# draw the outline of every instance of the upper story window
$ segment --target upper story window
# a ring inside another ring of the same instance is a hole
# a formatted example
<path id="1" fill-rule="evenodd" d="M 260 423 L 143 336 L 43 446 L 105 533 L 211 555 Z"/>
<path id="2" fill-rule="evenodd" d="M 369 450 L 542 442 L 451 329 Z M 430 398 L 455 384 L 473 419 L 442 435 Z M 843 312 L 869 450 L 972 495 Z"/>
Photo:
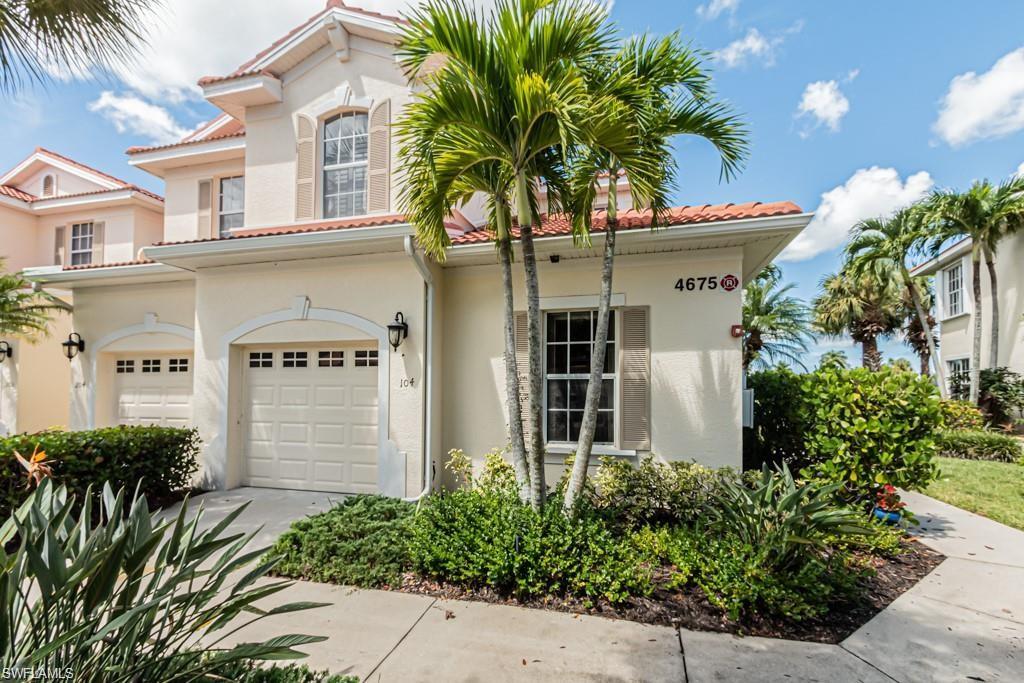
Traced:
<path id="1" fill-rule="evenodd" d="M 944 271 L 945 289 L 946 317 L 958 315 L 963 312 L 963 271 L 962 264 L 957 264 Z"/>
<path id="2" fill-rule="evenodd" d="M 56 181 L 54 176 L 49 174 L 43 177 L 41 196 L 46 197 L 54 197 Z"/>
<path id="3" fill-rule="evenodd" d="M 220 179 L 219 188 L 218 218 L 219 224 L 219 237 L 229 236 L 231 229 L 242 227 L 244 222 L 244 176 L 237 176 Z"/>
<path id="4" fill-rule="evenodd" d="M 90 222 L 84 223 L 73 224 L 72 228 L 70 244 L 70 262 L 71 266 L 84 265 L 92 264 L 92 259 L 94 235 L 94 224 Z"/>
<path id="5" fill-rule="evenodd" d="M 361 112 L 346 112 L 328 119 L 325 123 L 323 137 L 323 218 L 335 218 L 366 214 L 366 198 L 368 155 L 368 115 Z"/>
<path id="6" fill-rule="evenodd" d="M 568 312 L 551 312 L 546 315 L 546 398 L 546 439 L 548 443 L 576 443 L 579 438 L 586 399 L 597 320 L 597 311 L 572 311 Z M 599 444 L 612 444 L 615 439 L 615 389 L 616 379 L 615 366 L 615 312 L 611 314 L 594 443 Z"/>

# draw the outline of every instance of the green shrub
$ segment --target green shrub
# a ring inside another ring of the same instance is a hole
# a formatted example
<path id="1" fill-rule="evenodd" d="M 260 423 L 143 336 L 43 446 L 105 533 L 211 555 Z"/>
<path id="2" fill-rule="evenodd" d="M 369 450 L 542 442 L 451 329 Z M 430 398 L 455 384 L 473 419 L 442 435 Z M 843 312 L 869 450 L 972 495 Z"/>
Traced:
<path id="1" fill-rule="evenodd" d="M 414 505 L 397 499 L 380 496 L 359 496 L 350 498 L 323 513 L 295 522 L 289 530 L 278 538 L 271 550 L 272 555 L 280 556 L 281 560 L 275 568 L 276 574 L 297 578 L 365 587 L 393 586 L 400 584 L 401 574 L 409 569 L 411 564 L 408 541 L 412 528 Z"/>
<path id="2" fill-rule="evenodd" d="M 245 548 L 256 534 L 224 534 L 246 506 L 239 507 L 212 526 L 204 523 L 202 512 L 189 521 L 187 502 L 175 518 L 163 519 L 151 512 L 144 496 L 127 503 L 124 488 L 116 496 L 107 485 L 103 490 L 95 525 L 90 490 L 76 513 L 75 499 L 46 479 L 0 527 L 0 658 L 7 667 L 61 670 L 69 666 L 76 680 L 127 683 L 138 681 L 182 682 L 195 680 L 238 661 L 296 659 L 303 654 L 292 648 L 326 639 L 318 636 L 290 635 L 229 647 L 210 645 L 234 628 L 240 615 L 247 624 L 280 614 L 322 606 L 317 603 L 293 603 L 257 610 L 252 604 L 287 589 L 289 582 L 261 582 L 274 563 L 258 561 L 264 551 Z"/>
<path id="3" fill-rule="evenodd" d="M 0 439 L 0 511 L 10 511 L 26 498 L 26 473 L 13 455 L 17 451 L 27 458 L 37 449 L 45 452 L 52 466 L 54 482 L 63 484 L 80 500 L 90 486 L 98 490 L 107 481 L 115 488 L 141 486 L 141 491 L 153 504 L 162 504 L 178 491 L 188 488 L 197 469 L 200 441 L 196 430 L 149 426 L 124 426 L 84 431 L 49 431 Z"/>
<path id="4" fill-rule="evenodd" d="M 512 481 L 512 490 L 468 489 L 432 496 L 426 500 L 416 517 L 411 540 L 413 562 L 418 571 L 433 578 L 477 588 L 489 587 L 503 594 L 526 598 L 555 594 L 619 602 L 631 596 L 649 593 L 651 589 L 650 571 L 641 565 L 641 555 L 633 545 L 617 536 L 602 518 L 588 507 L 582 505 L 572 521 L 562 514 L 560 501 L 554 497 L 539 513 L 519 500 Z"/>
<path id="5" fill-rule="evenodd" d="M 982 413 L 978 408 L 967 401 L 957 400 L 942 400 L 940 404 L 944 428 L 948 430 L 976 430 L 983 429 L 985 425 L 985 419 Z"/>
<path id="6" fill-rule="evenodd" d="M 845 500 L 861 504 L 873 503 L 876 491 L 886 484 L 909 489 L 922 488 L 937 476 L 935 432 L 943 424 L 937 389 L 928 379 L 915 374 L 884 367 L 877 371 L 860 368 L 848 370 L 826 369 L 807 375 L 802 385 L 808 412 L 809 426 L 805 434 L 807 464 L 801 469 L 801 476 L 840 485 L 839 493 Z"/>
<path id="7" fill-rule="evenodd" d="M 310 670 L 307 665 L 300 665 L 294 664 L 282 666 L 276 665 L 268 667 L 262 667 L 251 661 L 236 663 L 218 670 L 212 675 L 203 680 L 203 683 L 221 683 L 225 681 L 232 681 L 240 683 L 359 683 L 359 677 L 346 675 L 332 675 L 327 672 Z"/>
<path id="8" fill-rule="evenodd" d="M 990 426 L 1008 429 L 1020 421 L 1021 414 L 1024 410 L 1024 377 L 1004 367 L 982 369 L 979 374 L 979 404 Z M 961 373 L 951 378 L 951 394 L 962 401 L 968 399 L 970 387 L 970 373 Z"/>
<path id="9" fill-rule="evenodd" d="M 967 459 L 1007 462 L 1017 462 L 1024 454 L 1021 440 L 1004 433 L 976 429 L 974 430 L 954 430 L 941 432 L 938 437 L 938 448 L 942 456 Z"/>
<path id="10" fill-rule="evenodd" d="M 784 462 L 800 463 L 805 455 L 805 433 L 808 427 L 809 416 L 804 397 L 803 376 L 783 366 L 748 375 L 747 388 L 754 390 L 754 408 L 755 416 L 753 428 L 744 430 L 744 470 L 760 470 L 763 465 L 778 466 Z M 842 369 L 833 364 L 825 367 Z"/>
<path id="11" fill-rule="evenodd" d="M 728 469 L 711 469 L 698 464 L 681 462 L 661 463 L 648 456 L 635 465 L 630 460 L 605 456 L 592 479 L 593 486 L 588 497 L 595 509 L 605 512 L 609 519 L 636 528 L 646 525 L 692 523 L 702 513 L 714 494 L 718 492 L 724 481 L 738 481 L 738 474 Z"/>

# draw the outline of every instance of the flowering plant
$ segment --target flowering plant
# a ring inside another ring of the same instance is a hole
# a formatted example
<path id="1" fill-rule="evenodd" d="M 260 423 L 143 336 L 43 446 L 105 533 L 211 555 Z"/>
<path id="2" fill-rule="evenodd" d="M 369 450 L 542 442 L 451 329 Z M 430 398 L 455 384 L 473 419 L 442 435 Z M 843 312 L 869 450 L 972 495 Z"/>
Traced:
<path id="1" fill-rule="evenodd" d="M 886 484 L 876 493 L 876 506 L 880 509 L 889 512 L 901 513 L 907 504 L 902 502 L 896 488 L 890 484 Z"/>

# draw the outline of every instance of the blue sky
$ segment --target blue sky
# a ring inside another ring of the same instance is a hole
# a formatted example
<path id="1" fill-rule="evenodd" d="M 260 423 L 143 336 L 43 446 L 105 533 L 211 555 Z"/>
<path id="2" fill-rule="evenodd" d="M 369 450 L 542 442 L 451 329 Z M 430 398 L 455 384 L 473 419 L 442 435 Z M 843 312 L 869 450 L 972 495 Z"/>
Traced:
<path id="1" fill-rule="evenodd" d="M 964 187 L 977 178 L 1003 179 L 1024 164 L 1024 3 L 1014 0 L 992 0 L 979 6 L 961 2 L 914 3 L 723 0 L 617 0 L 611 12 L 625 33 L 680 31 L 694 45 L 710 51 L 717 91 L 744 115 L 752 131 L 752 155 L 746 170 L 730 184 L 720 184 L 714 150 L 700 141 L 681 141 L 677 147 L 681 168 L 678 203 L 790 199 L 819 214 L 803 238 L 783 258 L 784 273 L 803 298 L 811 299 L 822 276 L 839 266 L 838 248 L 852 222 L 905 205 L 933 187 Z M 0 114 L 0 167 L 9 168 L 40 144 L 159 192 L 161 181 L 127 166 L 122 150 L 131 145 L 171 141 L 217 113 L 191 87 L 200 76 L 227 72 L 323 6 L 320 0 L 287 0 L 250 6 L 249 17 L 239 16 L 235 3 L 210 3 L 203 0 L 166 0 L 141 62 L 120 73 L 82 80 L 74 74 L 61 74 L 55 83 L 6 98 Z M 387 12 L 402 8 L 403 0 L 363 0 L 359 6 Z M 886 344 L 887 356 L 909 355 L 902 343 Z M 858 353 L 846 342 L 822 342 L 820 349 L 836 347 Z"/>

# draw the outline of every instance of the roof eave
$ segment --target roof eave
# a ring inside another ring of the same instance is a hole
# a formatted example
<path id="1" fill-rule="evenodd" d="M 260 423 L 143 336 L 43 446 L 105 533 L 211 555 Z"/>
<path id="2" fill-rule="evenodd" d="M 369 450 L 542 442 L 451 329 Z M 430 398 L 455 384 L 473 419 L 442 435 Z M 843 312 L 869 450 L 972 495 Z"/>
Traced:
<path id="1" fill-rule="evenodd" d="M 925 276 L 933 274 L 943 267 L 950 263 L 953 259 L 961 257 L 965 254 L 970 252 L 972 245 L 972 241 L 969 236 L 955 243 L 934 257 L 910 269 L 911 276 Z"/>
<path id="2" fill-rule="evenodd" d="M 216 140 L 191 142 L 167 148 L 148 151 L 129 152 L 129 164 L 162 178 L 162 173 L 169 169 L 232 158 L 244 158 L 246 139 L 244 134 Z"/>
<path id="3" fill-rule="evenodd" d="M 176 267 L 160 263 L 138 264 L 65 270 L 58 266 L 49 266 L 25 269 L 21 274 L 25 279 L 44 285 L 54 285 L 73 288 L 77 286 L 100 286 L 116 282 L 120 283 L 127 280 L 170 281 L 192 278 L 191 273 Z"/>

